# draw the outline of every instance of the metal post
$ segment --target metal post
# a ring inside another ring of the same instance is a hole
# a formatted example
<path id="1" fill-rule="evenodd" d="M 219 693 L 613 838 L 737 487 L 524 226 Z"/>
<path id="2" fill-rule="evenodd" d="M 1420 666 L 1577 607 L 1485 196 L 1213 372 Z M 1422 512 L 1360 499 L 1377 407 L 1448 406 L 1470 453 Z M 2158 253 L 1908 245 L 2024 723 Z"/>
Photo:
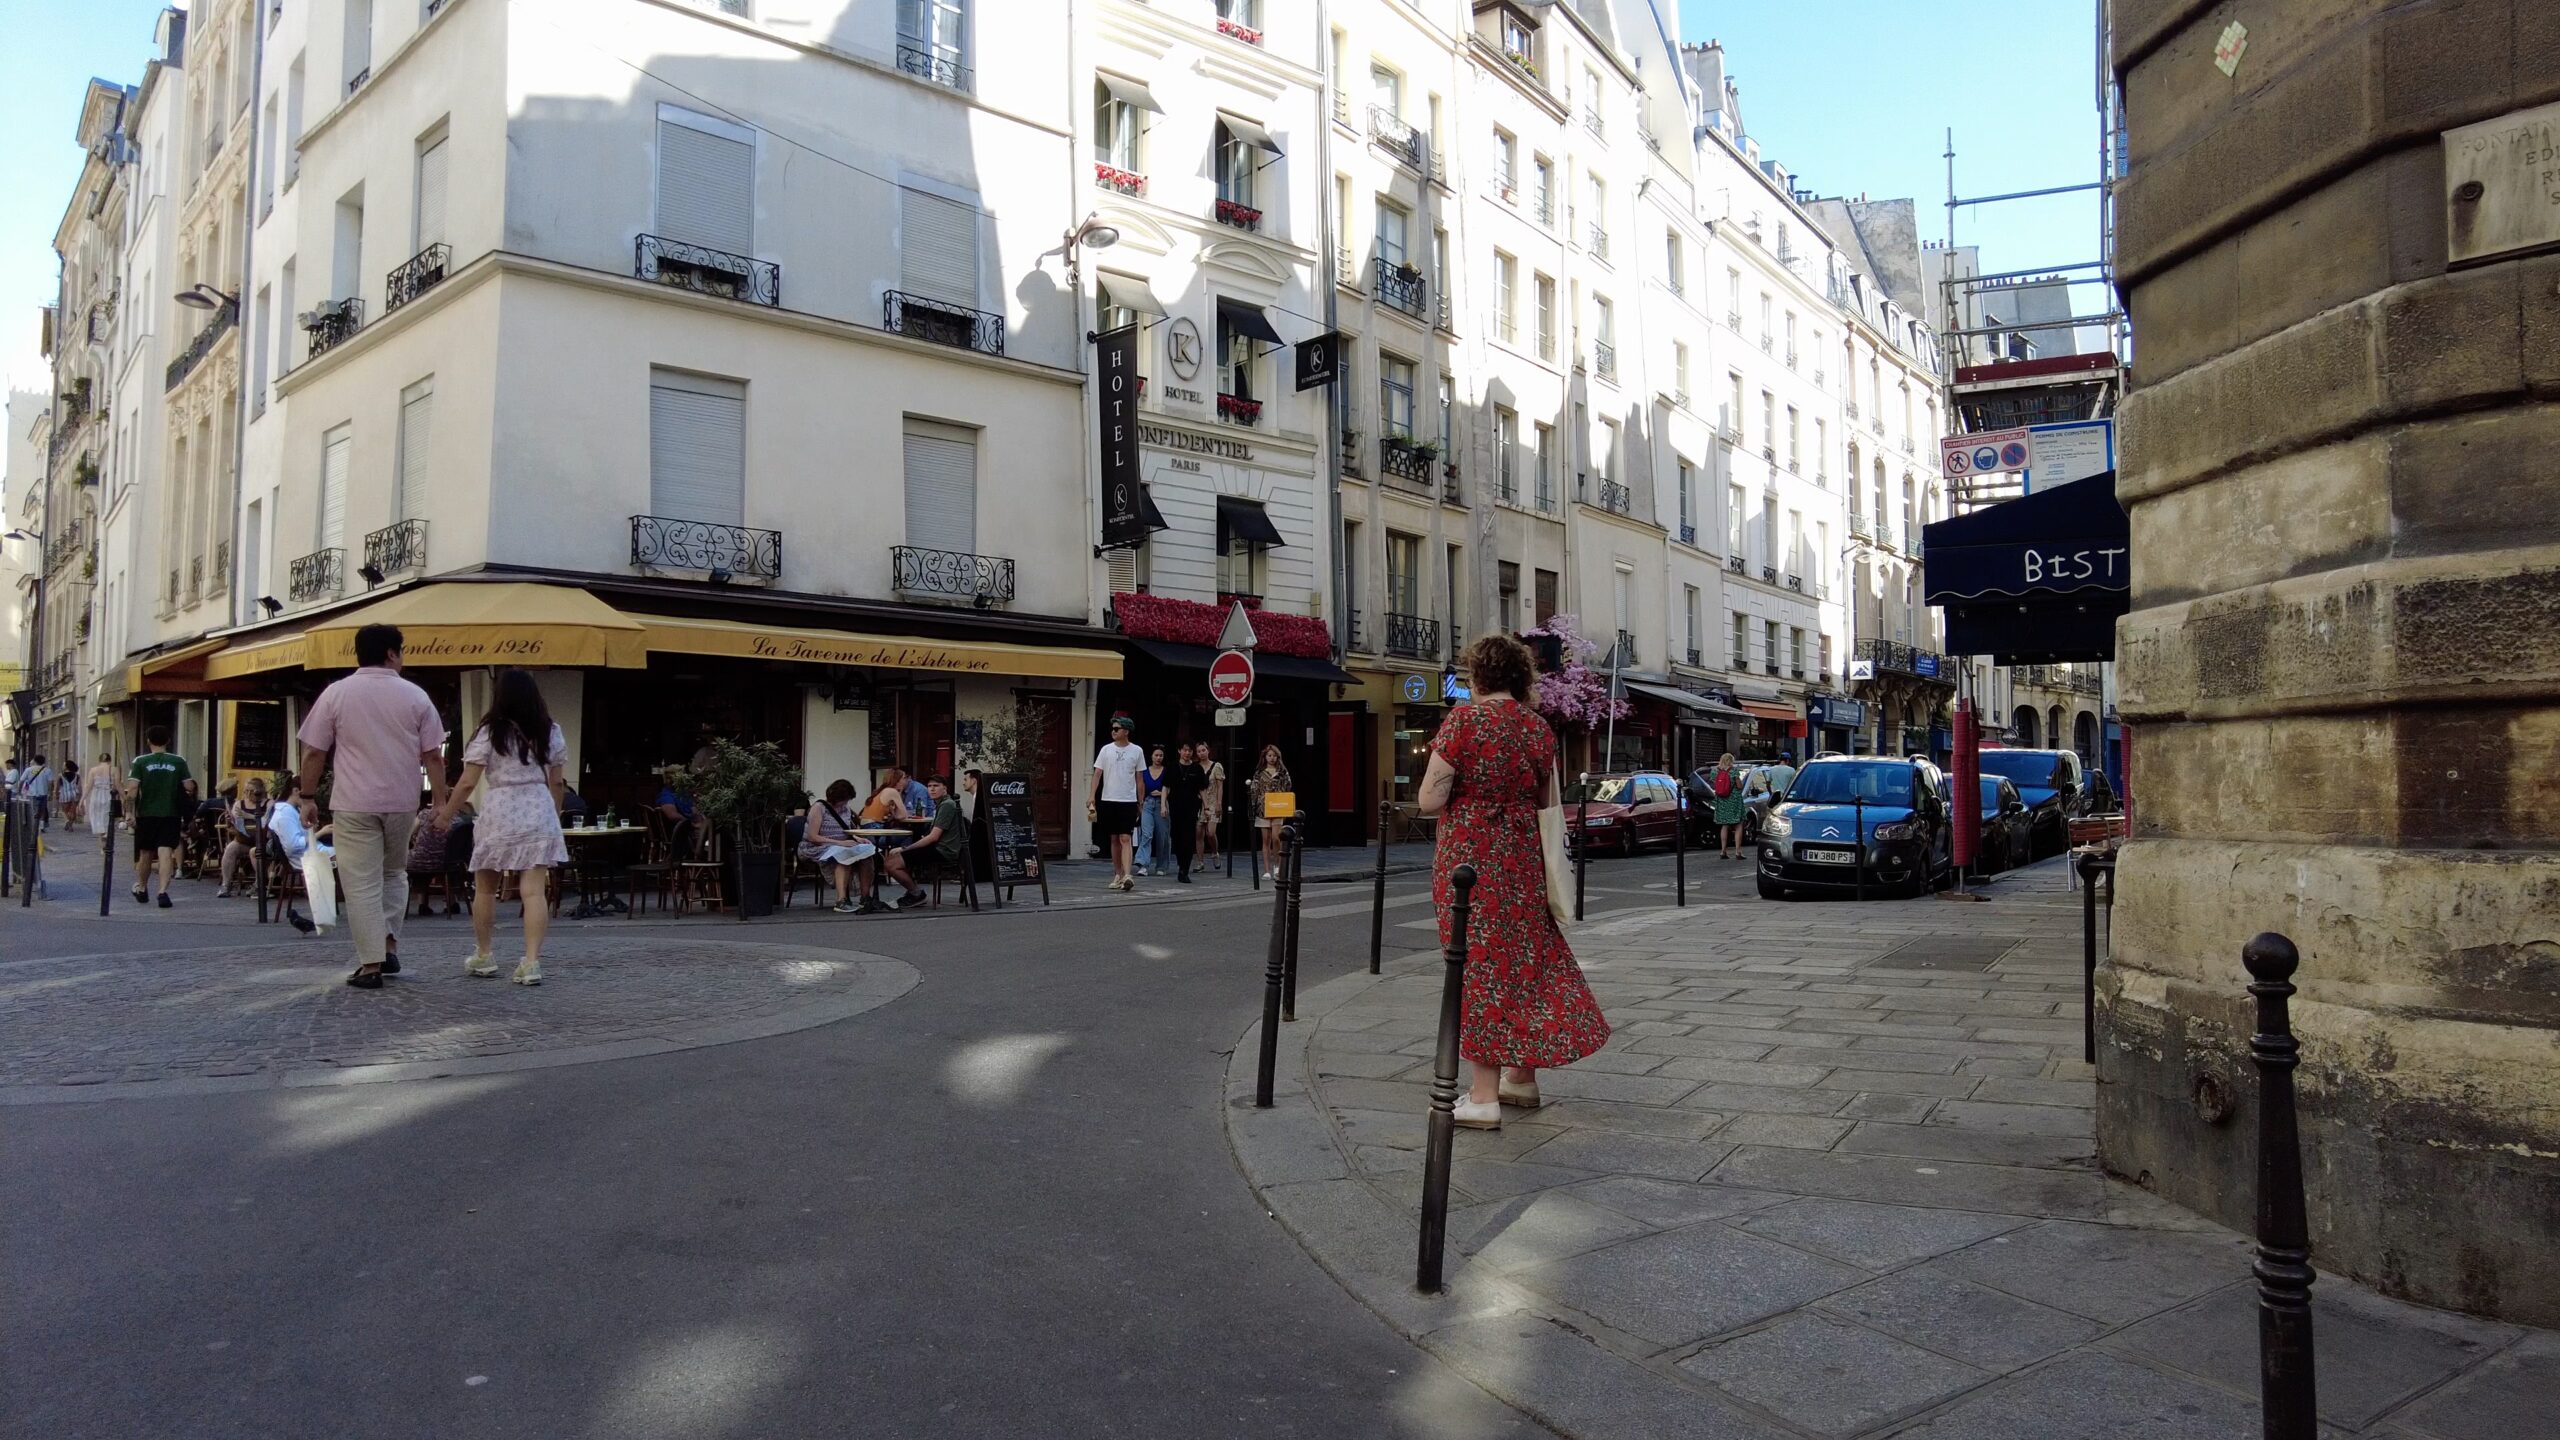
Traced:
<path id="1" fill-rule="evenodd" d="M 0 803 L 0 898 L 5 898 L 14 884 L 18 841 L 18 802 L 13 796 Z"/>
<path id="2" fill-rule="evenodd" d="M 271 805 L 252 855 L 252 880 L 256 903 L 256 919 L 260 926 L 270 922 L 267 891 L 270 878 L 269 854 L 274 842 L 271 828 L 273 809 Z"/>
<path id="3" fill-rule="evenodd" d="M 1681 727 L 1674 736 L 1674 776 L 1679 812 L 1675 829 L 1675 906 L 1685 907 L 1685 861 L 1687 834 L 1691 824 L 1691 803 L 1688 787 L 1689 767 L 1680 763 L 1679 751 L 1688 734 L 1686 727 Z"/>
<path id="4" fill-rule="evenodd" d="M 1379 834 L 1374 876 L 1371 952 L 1369 970 L 1372 975 L 1381 974 L 1383 938 L 1383 915 L 1386 895 L 1387 855 L 1389 824 L 1393 811 L 1392 802 L 1381 802 L 1379 814 Z"/>
<path id="5" fill-rule="evenodd" d="M 110 803 L 106 828 L 103 838 L 103 863 L 99 912 L 102 918 L 109 917 L 111 897 L 114 889 L 113 868 L 116 828 L 115 806 Z M 164 893 L 166 881 L 164 876 Z"/>
<path id="6" fill-rule="evenodd" d="M 1584 920 L 1587 862 L 1591 844 L 1588 833 L 1587 818 L 1591 778 L 1588 771 L 1580 776 L 1581 794 L 1578 804 L 1574 853 L 1575 869 L 1575 890 L 1574 917 L 1577 923 Z"/>
<path id="7" fill-rule="evenodd" d="M 2310 1264 L 2293 1077 L 2300 1050 L 2289 1023 L 2288 1003 L 2299 958 L 2295 946 L 2281 934 L 2264 933 L 2246 943 L 2243 962 L 2253 979 L 2247 988 L 2256 1000 L 2257 1029 L 2251 1039 L 2251 1054 L 2260 1076 L 2256 1222 L 2258 1249 L 2254 1268 L 2259 1290 L 2263 1435 L 2269 1440 L 2314 1440 L 2317 1429 L 2311 1289 L 2316 1274 Z"/>
<path id="8" fill-rule="evenodd" d="M 1427 1294 L 1442 1289 L 1447 1209 L 1458 1086 L 1460 1022 L 1463 1004 L 1463 972 L 1467 958 L 1471 891 L 1478 879 L 1474 867 L 1462 864 L 1453 871 L 1450 882 L 1449 942 L 1444 950 L 1445 965 L 1428 1125 L 1416 1287 Z"/>
<path id="9" fill-rule="evenodd" d="M 2084 957 L 2084 1061 L 2094 1065 L 2096 1058 L 2094 1011 L 2094 979 L 2097 962 L 2097 912 L 2094 886 L 2097 858 L 2093 853 L 2079 856 L 2074 863 L 2081 881 L 2083 899 Z"/>
<path id="10" fill-rule="evenodd" d="M 1298 821 L 1293 818 L 1282 827 L 1280 872 L 1275 884 L 1280 900 L 1284 926 L 1285 948 L 1283 983 L 1283 1022 L 1294 1022 L 1299 953 L 1300 901 L 1302 890 L 1302 836 Z"/>
<path id="11" fill-rule="evenodd" d="M 1856 899 L 1862 902 L 1866 897 L 1867 853 L 1867 837 L 1863 817 L 1863 798 L 1853 795 L 1853 837 L 1856 860 Z"/>
<path id="12" fill-rule="evenodd" d="M 40 838 L 31 803 L 20 801 L 30 810 L 18 825 L 19 860 L 18 875 L 21 908 L 30 908 L 37 889 L 41 883 Z"/>
<path id="13" fill-rule="evenodd" d="M 1271 1108 L 1273 1101 L 1279 1030 L 1282 1015 L 1286 940 L 1285 891 L 1276 901 L 1267 948 L 1264 1000 L 1258 1057 L 1256 1103 L 1258 1108 Z M 1259 858 L 1257 854 L 1255 871 L 1259 874 Z"/>

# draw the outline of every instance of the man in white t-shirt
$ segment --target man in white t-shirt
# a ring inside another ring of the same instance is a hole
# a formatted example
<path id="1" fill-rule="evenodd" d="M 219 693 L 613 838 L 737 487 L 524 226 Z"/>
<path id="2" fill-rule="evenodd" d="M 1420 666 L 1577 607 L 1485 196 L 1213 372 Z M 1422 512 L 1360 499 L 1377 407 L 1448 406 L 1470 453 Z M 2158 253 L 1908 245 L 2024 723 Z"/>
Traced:
<path id="1" fill-rule="evenodd" d="M 1111 741 L 1098 751 L 1092 770 L 1092 794 L 1087 813 L 1097 840 L 1109 844 L 1115 873 L 1109 888 L 1115 891 L 1133 891 L 1132 866 L 1133 834 L 1137 824 L 1140 795 L 1140 776 L 1146 764 L 1143 750 L 1131 742 L 1132 721 L 1125 714 L 1113 716 L 1110 725 Z"/>

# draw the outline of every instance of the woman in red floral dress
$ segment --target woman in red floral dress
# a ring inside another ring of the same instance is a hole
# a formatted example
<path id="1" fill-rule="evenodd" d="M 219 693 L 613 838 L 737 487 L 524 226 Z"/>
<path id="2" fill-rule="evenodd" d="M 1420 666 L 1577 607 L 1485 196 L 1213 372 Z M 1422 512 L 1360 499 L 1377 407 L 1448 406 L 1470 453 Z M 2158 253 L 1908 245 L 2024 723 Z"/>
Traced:
<path id="1" fill-rule="evenodd" d="M 1472 891 L 1460 1050 L 1473 1065 L 1470 1096 L 1456 1107 L 1457 1123 L 1473 1128 L 1499 1128 L 1501 1104 L 1533 1109 L 1540 1103 L 1535 1071 L 1572 1062 L 1599 1050 L 1612 1033 L 1547 905 L 1537 813 L 1553 796 L 1556 737 L 1528 703 L 1535 668 L 1528 648 L 1508 635 L 1489 635 L 1472 644 L 1463 658 L 1476 699 L 1450 712 L 1439 731 L 1420 795 L 1421 813 L 1440 816 L 1433 889 L 1443 944 L 1448 940 L 1451 875 L 1461 863 L 1474 866 L 1478 879 Z"/>

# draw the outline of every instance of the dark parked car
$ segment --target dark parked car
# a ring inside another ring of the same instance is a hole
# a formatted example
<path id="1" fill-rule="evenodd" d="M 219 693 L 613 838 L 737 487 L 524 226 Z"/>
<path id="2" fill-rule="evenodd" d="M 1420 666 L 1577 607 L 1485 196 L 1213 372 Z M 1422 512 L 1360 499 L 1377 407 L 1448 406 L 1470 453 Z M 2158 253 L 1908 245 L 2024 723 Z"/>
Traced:
<path id="1" fill-rule="evenodd" d="M 1952 880 L 1951 815 L 1945 778 L 1930 762 L 1887 758 L 1844 758 L 1809 761 L 1764 822 L 1758 847 L 1758 889 L 1763 898 L 1784 898 L 1797 892 L 1855 893 L 1862 883 L 1869 893 L 1918 895 Z"/>
<path id="2" fill-rule="evenodd" d="M 1777 773 L 1772 766 L 1760 764 L 1737 764 L 1736 771 L 1746 797 L 1742 837 L 1747 844 L 1755 841 L 1768 812 L 1780 796 L 1773 781 Z M 1712 765 L 1692 770 L 1687 783 L 1692 846 L 1709 847 L 1717 842 L 1713 814 Z"/>
<path id="3" fill-rule="evenodd" d="M 2033 826 L 2030 812 L 2012 780 L 1986 774 L 1979 779 L 1981 823 L 1975 867 L 1981 874 L 1992 874 L 2029 861 L 2033 854 Z"/>
<path id="4" fill-rule="evenodd" d="M 1592 854 L 1632 855 L 1642 846 L 1676 844 L 1683 811 L 1679 791 L 1670 774 L 1660 772 L 1635 772 L 1626 774 L 1598 775 L 1589 778 L 1589 805 L 1583 806 L 1584 784 L 1578 780 L 1564 786 L 1563 801 L 1567 847 L 1579 847 L 1587 833 Z"/>
<path id="5" fill-rule="evenodd" d="M 2029 810 L 2032 832 L 2031 859 L 2058 853 L 2067 848 L 2067 818 L 2078 811 L 2085 780 L 2080 757 L 2073 751 L 1990 748 L 1980 751 L 1980 773 L 1986 777 L 1996 776 L 2012 781 Z"/>

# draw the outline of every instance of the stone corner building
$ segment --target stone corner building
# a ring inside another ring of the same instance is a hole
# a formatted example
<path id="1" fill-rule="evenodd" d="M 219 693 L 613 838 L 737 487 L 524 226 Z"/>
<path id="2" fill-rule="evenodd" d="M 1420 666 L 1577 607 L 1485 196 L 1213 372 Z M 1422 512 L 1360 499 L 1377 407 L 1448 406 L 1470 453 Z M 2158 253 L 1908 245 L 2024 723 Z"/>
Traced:
<path id="1" fill-rule="evenodd" d="M 2115 0 L 2111 60 L 2128 125 L 2116 266 L 2142 344 L 2118 487 L 2133 524 L 2135 607 L 2119 631 L 2123 713 L 2136 738 L 2137 831 L 2123 858 L 2111 973 L 2102 979 L 2099 1135 L 2104 1166 L 2233 1226 L 2251 1223 L 2254 1152 L 2243 941 L 2280 930 L 2300 946 L 2303 1128 L 2315 1265 L 2426 1303 L 2548 1325 L 2560 1321 L 2560 466 L 2560 244 L 2526 244 L 2479 256 L 2451 254 L 2464 202 L 2447 180 L 2448 132 L 2486 122 L 2520 123 L 2560 98 L 2560 8 L 2548 0 L 2340 1 L 2238 7 L 2185 0 Z M 2509 145 L 2501 175 L 2545 200 L 2553 172 Z M 2236 15 L 2249 29 L 2237 68 L 2226 77 L 2215 54 Z M 2527 222 L 2560 243 L 2560 207 Z M 2560 110 L 2550 110 L 2538 145 L 2560 142 Z"/>

